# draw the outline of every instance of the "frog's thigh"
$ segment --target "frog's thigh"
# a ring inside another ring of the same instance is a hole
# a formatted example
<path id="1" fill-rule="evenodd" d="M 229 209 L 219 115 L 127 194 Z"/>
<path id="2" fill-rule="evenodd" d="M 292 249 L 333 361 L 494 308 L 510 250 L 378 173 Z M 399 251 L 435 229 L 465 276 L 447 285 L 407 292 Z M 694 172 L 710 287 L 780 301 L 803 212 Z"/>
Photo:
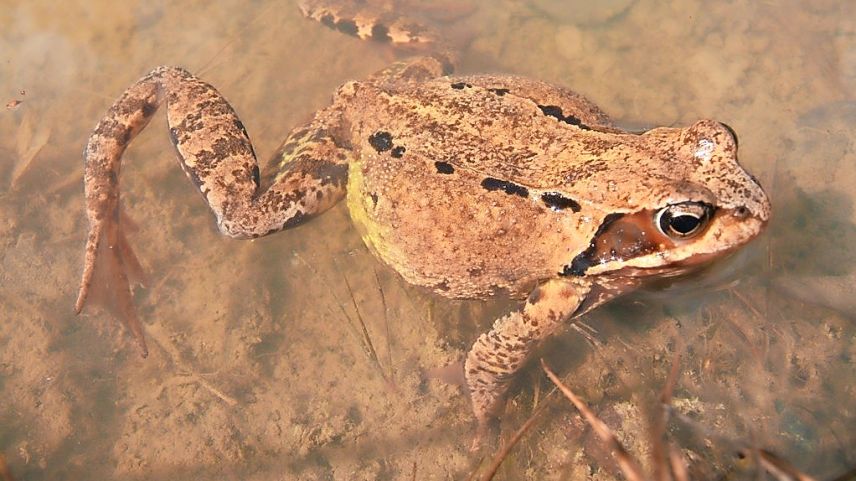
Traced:
<path id="1" fill-rule="evenodd" d="M 532 351 L 539 343 L 557 330 L 575 311 L 588 290 L 563 278 L 551 280 L 535 288 L 521 310 L 510 313 L 496 321 L 490 331 L 479 337 L 469 352 L 465 364 L 465 373 L 475 414 L 483 431 L 496 413 L 512 377 L 523 365 Z"/>
<path id="2" fill-rule="evenodd" d="M 400 0 L 298 0 L 298 5 L 304 15 L 334 30 L 366 40 L 370 40 L 380 43 L 389 43 L 407 49 L 426 49 L 438 42 L 438 35 L 428 26 L 407 15 L 415 7 L 422 7 L 421 2 L 411 5 L 402 5 Z"/>

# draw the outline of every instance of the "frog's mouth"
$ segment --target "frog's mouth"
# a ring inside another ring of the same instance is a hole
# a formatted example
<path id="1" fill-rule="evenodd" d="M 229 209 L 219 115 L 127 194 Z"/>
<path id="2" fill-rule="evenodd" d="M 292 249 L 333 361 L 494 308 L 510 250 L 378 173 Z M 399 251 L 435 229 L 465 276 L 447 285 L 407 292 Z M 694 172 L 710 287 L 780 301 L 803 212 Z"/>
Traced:
<path id="1" fill-rule="evenodd" d="M 676 263 L 665 266 L 654 266 L 650 267 L 636 266 L 632 265 L 611 270 L 601 275 L 606 275 L 617 278 L 628 277 L 640 277 L 638 278 L 651 277 L 666 278 L 687 275 L 702 269 L 715 259 L 723 257 L 724 253 L 718 253 L 714 254 L 701 254 Z"/>

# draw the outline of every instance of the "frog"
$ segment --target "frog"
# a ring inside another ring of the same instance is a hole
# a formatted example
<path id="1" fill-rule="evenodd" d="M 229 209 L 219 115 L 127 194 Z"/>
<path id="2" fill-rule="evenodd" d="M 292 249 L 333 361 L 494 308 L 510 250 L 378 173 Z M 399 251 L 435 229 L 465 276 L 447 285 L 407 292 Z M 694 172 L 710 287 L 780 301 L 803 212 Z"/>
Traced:
<path id="1" fill-rule="evenodd" d="M 600 305 L 653 281 L 687 273 L 738 250 L 762 233 L 771 215 L 770 200 L 758 181 L 737 162 L 738 139 L 733 129 L 718 121 L 704 118 L 684 127 L 659 127 L 641 131 L 622 130 L 592 101 L 566 87 L 521 76 L 498 74 L 454 75 L 451 60 L 442 53 L 426 53 L 396 63 L 362 80 L 345 82 L 306 123 L 293 129 L 273 157 L 271 172 L 261 173 L 247 130 L 226 98 L 213 86 L 179 66 L 156 67 L 126 89 L 97 124 L 84 149 L 85 208 L 89 226 L 75 312 L 81 312 L 93 287 L 107 283 L 120 320 L 129 328 L 144 358 L 147 353 L 144 331 L 134 306 L 132 284 L 141 266 L 126 237 L 120 206 L 119 174 L 123 152 L 163 104 L 178 163 L 212 211 L 218 231 L 233 239 L 253 239 L 300 226 L 344 200 L 353 222 L 369 250 L 407 282 L 452 299 L 514 298 L 521 306 L 500 317 L 474 341 L 463 362 L 464 378 L 476 423 L 475 450 L 495 429 L 513 379 L 536 353 L 542 343 Z M 383 32 L 382 28 L 361 26 L 356 31 Z"/>

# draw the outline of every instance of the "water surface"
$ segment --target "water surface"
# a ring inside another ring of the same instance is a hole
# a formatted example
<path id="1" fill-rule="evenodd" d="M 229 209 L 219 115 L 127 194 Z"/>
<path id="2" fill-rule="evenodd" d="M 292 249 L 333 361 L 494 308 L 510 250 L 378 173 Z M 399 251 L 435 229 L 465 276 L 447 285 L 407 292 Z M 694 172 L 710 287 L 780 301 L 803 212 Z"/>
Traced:
<path id="1" fill-rule="evenodd" d="M 249 243 L 218 236 L 206 206 L 178 168 L 160 115 L 127 151 L 122 180 L 124 206 L 139 228 L 130 237 L 151 279 L 135 295 L 153 352 L 143 361 L 125 329 L 95 308 L 78 317 L 72 312 L 85 240 L 81 150 L 94 124 L 123 89 L 157 64 L 181 64 L 218 87 L 236 107 L 264 162 L 289 131 L 327 103 L 336 86 L 385 67 L 399 55 L 381 45 L 359 41 L 304 19 L 292 2 L 6 2 L 0 10 L 0 93 L 7 108 L 0 113 L 0 449 L 19 479 L 466 479 L 480 460 L 466 451 L 473 428 L 465 393 L 425 373 L 460 359 L 472 340 L 511 304 L 451 302 L 408 286 L 368 254 L 342 206 L 297 229 Z M 684 125 L 703 117 L 722 120 L 739 132 L 741 161 L 771 193 L 775 216 L 768 233 L 725 266 L 648 295 L 635 295 L 587 317 L 595 344 L 571 330 L 544 347 L 545 360 L 600 414 L 640 459 L 649 452 L 646 419 L 679 351 L 683 353 L 673 406 L 693 421 L 672 423 L 673 437 L 705 477 L 752 477 L 732 452 L 746 444 L 770 449 L 821 480 L 856 464 L 854 274 L 856 235 L 856 6 L 846 0 L 805 2 L 616 0 L 607 2 L 498 0 L 449 15 L 428 12 L 425 16 L 460 42 L 462 72 L 507 72 L 544 79 L 582 92 L 625 126 Z M 520 376 L 501 426 L 506 437 L 544 403 L 549 403 L 495 479 L 612 479 L 616 472 L 609 455 L 570 406 L 554 394 L 536 365 Z M 371 342 L 369 348 L 356 311 L 360 311 Z"/>

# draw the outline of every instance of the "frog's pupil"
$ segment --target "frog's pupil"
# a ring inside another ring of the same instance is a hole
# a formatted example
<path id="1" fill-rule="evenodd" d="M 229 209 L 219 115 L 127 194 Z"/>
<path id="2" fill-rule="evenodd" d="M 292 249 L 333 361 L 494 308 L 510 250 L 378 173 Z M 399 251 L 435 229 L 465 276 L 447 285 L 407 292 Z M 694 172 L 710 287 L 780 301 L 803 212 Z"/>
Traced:
<path id="1" fill-rule="evenodd" d="M 673 204 L 662 209 L 655 215 L 655 221 L 661 233 L 674 239 L 685 239 L 700 233 L 713 214 L 715 207 L 707 203 L 690 201 L 677 204 Z"/>
<path id="2" fill-rule="evenodd" d="M 700 219 L 691 215 L 680 215 L 675 217 L 670 218 L 669 222 L 670 228 L 680 234 L 685 235 L 690 233 L 697 229 L 700 223 Z"/>

